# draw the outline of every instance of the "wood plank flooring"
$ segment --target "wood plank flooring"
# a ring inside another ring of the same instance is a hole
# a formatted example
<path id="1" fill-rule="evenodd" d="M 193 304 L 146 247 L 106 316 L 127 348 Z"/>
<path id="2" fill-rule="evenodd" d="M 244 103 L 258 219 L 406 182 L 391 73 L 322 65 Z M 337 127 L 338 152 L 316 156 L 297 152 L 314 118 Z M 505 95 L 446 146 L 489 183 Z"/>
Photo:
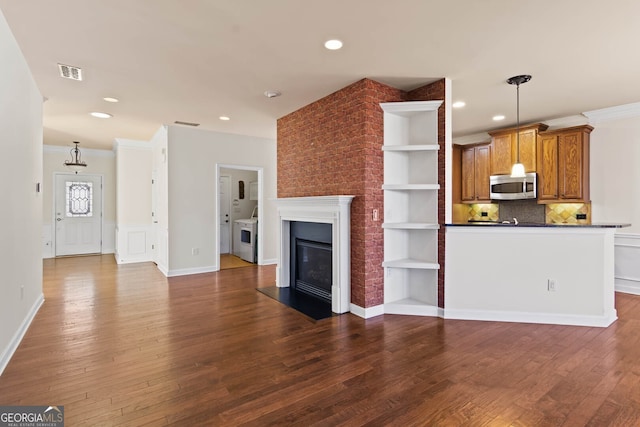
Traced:
<path id="1" fill-rule="evenodd" d="M 640 297 L 617 293 L 618 321 L 608 328 L 599 328 L 468 321 L 389 315 L 364 320 L 349 314 L 314 322 L 254 289 L 275 284 L 274 266 L 252 267 L 167 279 L 150 263 L 116 266 L 112 255 L 44 260 L 44 304 L 0 380 L 0 405 L 64 405 L 67 426 L 236 426 L 300 425 L 305 426 L 640 426 Z"/>

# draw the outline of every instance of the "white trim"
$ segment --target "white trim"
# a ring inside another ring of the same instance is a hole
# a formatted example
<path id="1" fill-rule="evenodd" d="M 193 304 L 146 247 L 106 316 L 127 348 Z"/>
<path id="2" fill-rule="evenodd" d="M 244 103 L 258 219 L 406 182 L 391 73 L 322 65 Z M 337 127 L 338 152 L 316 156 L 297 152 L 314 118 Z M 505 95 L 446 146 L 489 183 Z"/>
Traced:
<path id="1" fill-rule="evenodd" d="M 615 309 L 611 312 L 610 316 L 587 316 L 549 313 L 513 312 L 503 311 L 479 310 L 470 310 L 444 309 L 444 318 L 448 319 L 482 321 L 491 321 L 544 324 L 567 325 L 597 327 L 606 327 L 612 324 L 617 318 L 617 313 Z"/>
<path id="2" fill-rule="evenodd" d="M 350 312 L 355 315 L 362 318 L 367 319 L 379 316 L 384 314 L 384 305 L 380 305 L 372 307 L 364 308 L 350 302 Z"/>
<path id="3" fill-rule="evenodd" d="M 633 103 L 584 112 L 582 114 L 589 119 L 589 124 L 596 124 L 608 121 L 638 116 L 640 116 L 640 101 L 635 103 Z"/>
<path id="4" fill-rule="evenodd" d="M 37 313 L 44 302 L 44 295 L 40 294 L 38 298 L 34 303 L 20 326 L 10 341 L 8 346 L 4 350 L 0 356 L 0 375 L 2 374 L 22 340 Z"/>
<path id="5" fill-rule="evenodd" d="M 85 148 L 79 147 L 82 155 L 89 155 L 93 157 L 115 157 L 115 152 L 111 150 L 95 149 Z M 43 145 L 43 153 L 63 153 L 68 155 L 74 147 L 60 146 L 47 145 Z"/>
<path id="6" fill-rule="evenodd" d="M 640 255 L 640 234 L 622 233 L 616 233 L 614 247 L 616 251 L 615 264 L 615 291 L 629 294 L 640 295 L 640 278 L 637 260 Z"/>
<path id="7" fill-rule="evenodd" d="M 214 256 L 220 266 L 220 244 L 219 240 L 220 232 L 219 204 L 220 202 L 218 185 L 221 174 L 220 169 L 231 169 L 257 172 L 258 194 L 257 206 L 258 208 L 258 224 L 265 224 L 264 219 L 264 205 L 263 201 L 264 189 L 264 168 L 260 166 L 238 165 L 232 164 L 216 163 L 216 169 L 214 186 L 214 190 L 216 199 L 215 204 L 215 233 L 217 240 L 215 247 L 215 252 Z M 257 231 L 257 265 L 265 265 L 264 254 L 264 227 L 259 225 Z M 232 227 L 230 227 L 230 234 L 231 242 L 233 242 Z"/>
<path id="8" fill-rule="evenodd" d="M 486 132 L 483 132 L 470 135 L 453 138 L 453 144 L 460 145 L 465 145 L 483 143 L 489 143 L 491 140 L 491 136 Z"/>
<path id="9" fill-rule="evenodd" d="M 188 275 L 196 274 L 209 273 L 219 271 L 218 266 L 212 266 L 192 268 L 169 270 L 165 273 L 159 266 L 157 267 L 164 273 L 166 277 L 174 277 Z"/>
<path id="10" fill-rule="evenodd" d="M 276 265 L 278 262 L 277 258 L 273 259 L 263 259 L 263 261 L 258 264 L 260 265 Z"/>
<path id="11" fill-rule="evenodd" d="M 113 144 L 113 151 L 117 153 L 118 147 L 122 147 L 147 150 L 153 150 L 153 147 L 149 141 L 132 140 L 116 138 Z"/>
<path id="12" fill-rule="evenodd" d="M 545 119 L 543 123 L 549 126 L 548 131 L 570 127 L 584 125 L 588 124 L 588 119 L 583 115 L 575 115 L 571 116 L 547 120 Z"/>

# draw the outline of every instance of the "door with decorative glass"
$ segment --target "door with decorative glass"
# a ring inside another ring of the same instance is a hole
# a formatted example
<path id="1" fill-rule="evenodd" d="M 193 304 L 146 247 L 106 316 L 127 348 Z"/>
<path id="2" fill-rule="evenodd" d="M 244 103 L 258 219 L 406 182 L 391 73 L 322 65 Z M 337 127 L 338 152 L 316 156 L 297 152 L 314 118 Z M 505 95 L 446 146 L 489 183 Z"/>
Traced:
<path id="1" fill-rule="evenodd" d="M 55 174 L 55 204 L 54 208 L 55 224 L 55 256 L 101 253 L 102 249 L 102 177 L 94 175 Z"/>

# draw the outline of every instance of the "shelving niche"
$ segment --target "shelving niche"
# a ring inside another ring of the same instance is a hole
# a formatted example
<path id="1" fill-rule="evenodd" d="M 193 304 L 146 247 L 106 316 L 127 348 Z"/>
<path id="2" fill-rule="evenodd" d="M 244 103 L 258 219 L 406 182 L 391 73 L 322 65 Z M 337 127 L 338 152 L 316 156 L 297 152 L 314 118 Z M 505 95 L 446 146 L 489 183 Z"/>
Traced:
<path id="1" fill-rule="evenodd" d="M 384 288 L 384 313 L 419 315 L 438 315 L 438 288 L 437 284 L 438 256 L 438 191 L 440 187 L 438 181 L 438 109 L 443 101 L 419 101 L 415 102 L 396 102 L 380 104 L 384 112 L 384 185 L 384 261 L 382 265 L 385 269 Z"/>

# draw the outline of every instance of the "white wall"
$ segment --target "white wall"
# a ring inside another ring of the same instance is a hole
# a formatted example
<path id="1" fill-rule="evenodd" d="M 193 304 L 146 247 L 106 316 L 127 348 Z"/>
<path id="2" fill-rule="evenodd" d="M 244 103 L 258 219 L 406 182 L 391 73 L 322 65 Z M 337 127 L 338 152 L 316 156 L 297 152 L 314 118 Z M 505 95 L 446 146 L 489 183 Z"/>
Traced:
<path id="1" fill-rule="evenodd" d="M 169 270 L 169 275 L 188 274 L 207 271 L 214 271 L 219 268 L 216 253 L 216 247 L 219 237 L 216 232 L 216 216 L 217 212 L 216 199 L 216 164 L 263 168 L 263 216 L 259 233 L 259 251 L 262 255 L 263 263 L 275 262 L 276 254 L 277 213 L 273 201 L 276 197 L 276 140 L 214 132 L 176 126 L 168 126 L 168 158 Z M 192 248 L 198 248 L 197 254 L 193 255 Z"/>
<path id="2" fill-rule="evenodd" d="M 605 116 L 609 113 L 617 111 L 623 115 L 630 113 L 628 106 L 586 113 L 591 116 L 596 115 L 596 119 L 591 121 L 594 129 L 591 135 L 591 184 L 592 214 L 594 221 L 609 222 L 630 223 L 631 227 L 618 230 L 615 241 L 615 285 L 617 291 L 635 294 L 640 294 L 640 114 L 619 118 Z M 606 117 L 597 119 L 598 113 Z"/>
<path id="3" fill-rule="evenodd" d="M 152 171 L 153 151 L 150 142 L 129 140 L 117 138 L 114 144 L 114 148 L 116 152 L 116 261 L 120 264 L 125 263 L 153 261 L 152 246 L 154 242 L 152 223 Z"/>
<path id="4" fill-rule="evenodd" d="M 85 149 L 80 142 L 80 149 L 83 161 L 87 163 L 86 170 L 81 174 L 93 174 L 103 176 L 103 253 L 114 253 L 115 249 L 116 196 L 115 153 L 110 150 Z M 69 169 L 63 166 L 64 161 L 71 159 L 70 150 L 74 147 L 71 140 L 67 147 L 45 145 L 43 153 L 43 191 L 42 230 L 42 258 L 49 258 L 54 257 L 53 232 L 54 185 L 54 172 L 70 173 Z"/>
<path id="5" fill-rule="evenodd" d="M 591 134 L 591 184 L 592 214 L 595 221 L 619 222 L 632 223 L 631 227 L 622 229 L 621 233 L 629 233 L 640 234 L 640 116 L 593 123 L 594 129 Z"/>
<path id="6" fill-rule="evenodd" d="M 0 13 L 0 121 L 0 147 L 5 161 L 0 171 L 0 193 L 4 197 L 0 211 L 0 264 L 0 374 L 6 366 L 43 301 L 41 240 L 43 192 L 36 192 L 37 183 L 42 183 L 42 170 L 43 154 L 42 105 L 43 99 L 17 44 L 1 12 Z"/>

